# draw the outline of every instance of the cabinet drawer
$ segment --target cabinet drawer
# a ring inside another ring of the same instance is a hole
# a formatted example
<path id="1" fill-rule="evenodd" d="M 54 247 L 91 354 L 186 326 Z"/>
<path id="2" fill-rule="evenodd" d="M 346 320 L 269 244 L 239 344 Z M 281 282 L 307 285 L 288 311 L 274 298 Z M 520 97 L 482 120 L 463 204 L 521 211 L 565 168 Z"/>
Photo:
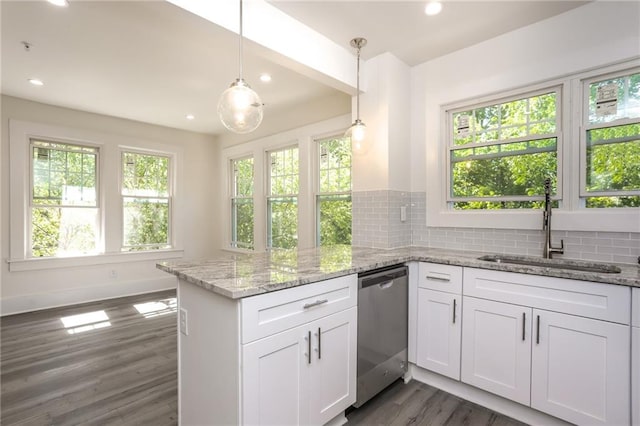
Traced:
<path id="1" fill-rule="evenodd" d="M 461 294 L 462 290 L 462 272 L 463 268 L 458 266 L 421 262 L 419 265 L 419 274 L 418 285 L 420 288 L 424 288 L 452 293 Z"/>
<path id="2" fill-rule="evenodd" d="M 241 299 L 241 312 L 242 344 L 247 343 L 326 316 L 357 305 L 357 275 L 351 275 L 328 280 Z"/>
<path id="3" fill-rule="evenodd" d="M 640 327 L 640 288 L 633 288 L 632 291 L 632 326 L 636 327 Z"/>
<path id="4" fill-rule="evenodd" d="M 464 295 L 493 300 L 591 318 L 604 320 L 629 325 L 631 316 L 629 300 L 631 296 L 631 288 L 624 286 L 590 282 L 568 279 L 471 268 L 465 268 L 464 279 Z"/>

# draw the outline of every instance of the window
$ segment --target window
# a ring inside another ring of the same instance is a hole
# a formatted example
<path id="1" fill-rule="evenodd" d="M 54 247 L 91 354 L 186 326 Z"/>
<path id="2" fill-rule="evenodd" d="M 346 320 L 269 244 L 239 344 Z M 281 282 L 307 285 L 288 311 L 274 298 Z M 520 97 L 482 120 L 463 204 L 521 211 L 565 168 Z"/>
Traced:
<path id="1" fill-rule="evenodd" d="M 350 138 L 334 137 L 318 141 L 319 169 L 319 186 L 316 198 L 316 245 L 321 246 L 344 244 L 351 245 L 352 225 L 351 178 L 351 143 Z"/>
<path id="2" fill-rule="evenodd" d="M 267 208 L 267 248 L 297 248 L 298 199 L 299 183 L 299 161 L 298 146 L 284 149 L 268 153 L 269 169 Z"/>
<path id="3" fill-rule="evenodd" d="M 98 149 L 94 147 L 40 140 L 31 140 L 30 147 L 31 152 L 30 257 L 55 257 L 85 255 L 94 253 L 98 250 L 100 234 L 97 185 L 98 175 Z"/>
<path id="4" fill-rule="evenodd" d="M 526 95 L 522 95 L 499 102 L 448 111 L 449 127 L 449 195 L 447 201 L 456 210 L 540 208 L 544 193 L 544 179 L 552 178 L 552 192 L 556 192 L 558 173 L 558 150 L 561 127 L 559 117 L 560 89 L 549 89 Z"/>
<path id="5" fill-rule="evenodd" d="M 584 130 L 583 168 L 581 194 L 587 208 L 640 207 L 640 71 L 636 70 L 631 73 L 626 73 L 592 79 L 584 81 Z"/>
<path id="6" fill-rule="evenodd" d="M 170 169 L 170 160 L 167 156 L 127 152 L 122 152 L 122 185 L 123 225 L 123 251 L 134 251 L 170 248 L 170 227 L 171 193 L 169 173 Z"/>
<path id="7" fill-rule="evenodd" d="M 253 200 L 254 162 L 252 157 L 241 159 L 231 160 L 231 169 L 232 173 L 231 180 L 232 184 L 231 207 L 231 246 L 237 248 L 254 249 L 254 209 Z"/>

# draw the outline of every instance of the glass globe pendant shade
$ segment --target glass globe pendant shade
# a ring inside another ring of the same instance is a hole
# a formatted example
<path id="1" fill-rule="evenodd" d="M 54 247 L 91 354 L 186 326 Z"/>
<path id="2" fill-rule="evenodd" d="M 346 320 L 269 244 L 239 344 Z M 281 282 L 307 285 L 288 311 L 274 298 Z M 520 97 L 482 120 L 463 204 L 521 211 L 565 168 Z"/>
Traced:
<path id="1" fill-rule="evenodd" d="M 352 125 L 346 131 L 344 136 L 350 138 L 352 142 L 353 147 L 356 149 L 360 149 L 364 141 L 366 133 L 366 126 L 360 119 L 356 119 Z"/>
<path id="2" fill-rule="evenodd" d="M 252 132 L 259 126 L 263 118 L 263 105 L 259 96 L 250 87 L 244 80 L 240 78 L 233 82 L 230 87 L 223 92 L 218 103 L 218 115 L 224 126 L 231 131 L 236 133 L 243 134 Z"/>

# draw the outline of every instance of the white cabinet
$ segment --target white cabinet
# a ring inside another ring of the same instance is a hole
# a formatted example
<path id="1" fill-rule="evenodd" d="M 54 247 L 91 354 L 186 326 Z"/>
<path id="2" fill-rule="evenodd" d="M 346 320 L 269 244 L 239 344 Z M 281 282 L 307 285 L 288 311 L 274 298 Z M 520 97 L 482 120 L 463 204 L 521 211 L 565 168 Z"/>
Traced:
<path id="1" fill-rule="evenodd" d="M 632 389 L 631 393 L 632 397 L 632 425 L 640 425 L 640 288 L 632 288 L 632 367 Z"/>
<path id="2" fill-rule="evenodd" d="M 629 288 L 625 287 L 524 275 L 513 273 L 466 268 L 464 273 L 462 351 L 462 381 L 576 424 L 603 425 L 628 425 L 631 399 L 629 382 L 630 366 Z M 561 306 L 564 313 L 551 312 Z M 490 297 L 495 300 L 487 300 L 482 297 Z"/>
<path id="3" fill-rule="evenodd" d="M 531 308 L 465 296 L 463 300 L 462 365 L 461 377 L 462 381 L 509 399 L 526 405 L 530 405 L 531 325 Z"/>
<path id="4" fill-rule="evenodd" d="M 420 263 L 419 268 L 416 334 L 416 365 L 454 379 L 460 380 L 460 360 L 462 292 L 462 268 L 457 266 Z"/>
<path id="5" fill-rule="evenodd" d="M 351 275 L 236 300 L 222 296 L 180 279 L 178 286 L 179 307 L 188 315 L 188 334 L 179 333 L 179 422 L 182 426 L 223 424 L 244 425 L 322 425 L 333 420 L 339 422 L 341 414 L 356 400 L 357 332 L 357 275 Z"/>
<path id="6" fill-rule="evenodd" d="M 629 424 L 629 327 L 609 322 L 546 311 L 534 310 L 534 334 L 531 375 L 531 407 L 577 424 L 599 424 L 622 425 Z"/>
<path id="7" fill-rule="evenodd" d="M 245 345 L 243 349 L 243 423 L 253 425 L 295 425 L 304 424 L 323 425 L 355 402 L 356 332 L 357 311 L 355 307 Z"/>
<path id="8" fill-rule="evenodd" d="M 460 308 L 461 304 L 461 296 L 443 292 L 419 288 L 418 293 L 417 349 L 416 362 L 418 366 L 455 379 L 460 380 L 460 356 L 461 322 Z"/>

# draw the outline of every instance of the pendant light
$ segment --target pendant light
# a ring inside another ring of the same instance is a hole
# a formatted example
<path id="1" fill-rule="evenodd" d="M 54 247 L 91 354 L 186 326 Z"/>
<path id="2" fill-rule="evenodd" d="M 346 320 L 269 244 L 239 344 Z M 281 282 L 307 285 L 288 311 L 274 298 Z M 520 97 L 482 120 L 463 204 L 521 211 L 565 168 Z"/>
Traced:
<path id="1" fill-rule="evenodd" d="M 239 78 L 234 81 L 222 94 L 219 100 L 218 107 L 218 114 L 224 126 L 233 132 L 241 134 L 249 133 L 255 130 L 261 123 L 263 116 L 263 105 L 259 96 L 250 87 L 242 77 L 243 66 L 243 2 L 240 0 L 239 52 Z"/>
<path id="2" fill-rule="evenodd" d="M 360 72 L 360 54 L 361 48 L 367 44 L 367 40 L 364 38 L 353 38 L 350 43 L 351 46 L 357 49 L 357 82 L 356 105 L 356 119 L 346 132 L 344 137 L 350 137 L 352 141 L 354 148 L 360 149 L 365 136 L 366 128 L 365 124 L 361 121 L 359 113 L 360 105 L 360 98 L 359 100 L 360 92 L 359 86 Z"/>

